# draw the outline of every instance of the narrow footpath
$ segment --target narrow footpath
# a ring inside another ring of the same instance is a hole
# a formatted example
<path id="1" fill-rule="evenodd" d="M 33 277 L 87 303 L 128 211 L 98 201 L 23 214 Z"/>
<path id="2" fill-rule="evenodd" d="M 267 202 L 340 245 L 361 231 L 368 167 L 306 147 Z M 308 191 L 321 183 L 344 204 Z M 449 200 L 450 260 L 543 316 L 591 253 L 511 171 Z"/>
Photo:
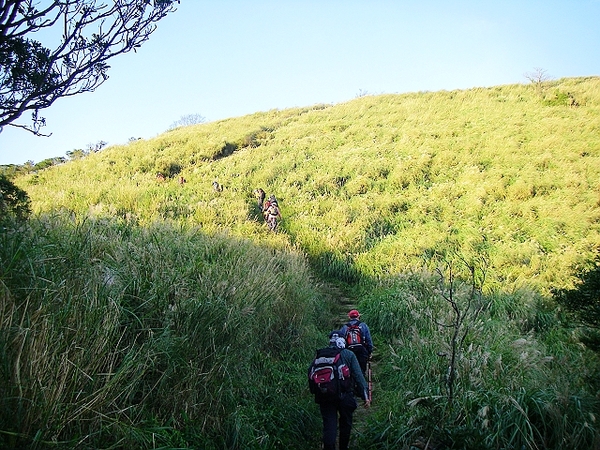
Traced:
<path id="1" fill-rule="evenodd" d="M 348 312 L 353 309 L 357 309 L 358 300 L 350 297 L 343 293 L 341 289 L 333 285 L 328 285 L 326 289 L 327 296 L 335 307 L 331 309 L 334 311 L 331 327 L 332 330 L 341 328 L 341 326 L 349 321 Z M 358 435 L 366 428 L 368 418 L 371 413 L 377 406 L 376 395 L 373 393 L 373 402 L 370 409 L 364 408 L 363 401 L 358 399 L 358 407 L 354 414 L 353 421 L 353 427 L 350 444 L 350 448 L 358 448 L 355 443 Z M 372 390 L 376 392 L 376 365 L 375 361 L 371 361 L 372 376 Z"/>

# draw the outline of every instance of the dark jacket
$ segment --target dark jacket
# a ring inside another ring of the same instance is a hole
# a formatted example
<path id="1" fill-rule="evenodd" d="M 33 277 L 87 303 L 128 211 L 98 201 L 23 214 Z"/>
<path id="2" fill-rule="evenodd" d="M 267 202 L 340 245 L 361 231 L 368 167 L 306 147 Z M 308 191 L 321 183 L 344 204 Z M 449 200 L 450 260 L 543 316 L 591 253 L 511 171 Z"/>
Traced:
<path id="1" fill-rule="evenodd" d="M 369 328 L 366 324 L 357 319 L 352 319 L 339 330 L 345 338 L 348 329 L 348 325 L 352 325 L 358 323 L 364 341 L 363 344 L 369 355 L 373 352 L 373 344 Z"/>
<path id="2" fill-rule="evenodd" d="M 341 358 L 344 363 L 350 368 L 351 374 L 358 388 L 355 392 L 360 392 L 362 400 L 368 400 L 368 386 L 367 382 L 364 377 L 361 369 L 355 354 L 348 349 L 343 349 L 341 352 Z"/>
<path id="3" fill-rule="evenodd" d="M 355 354 L 351 350 L 347 349 L 342 349 L 340 352 L 340 358 L 343 363 L 350 369 L 350 374 L 356 386 L 355 393 L 360 393 L 360 397 L 364 400 L 368 400 L 368 385 L 365 379 Z M 336 348 L 335 344 L 330 344 L 328 348 Z"/>

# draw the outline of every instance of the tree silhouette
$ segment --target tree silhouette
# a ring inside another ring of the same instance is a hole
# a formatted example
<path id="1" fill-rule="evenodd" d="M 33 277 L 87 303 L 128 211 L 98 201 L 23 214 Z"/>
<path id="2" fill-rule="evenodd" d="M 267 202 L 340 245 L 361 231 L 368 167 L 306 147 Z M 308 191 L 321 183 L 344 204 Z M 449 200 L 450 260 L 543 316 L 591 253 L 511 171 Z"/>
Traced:
<path id="1" fill-rule="evenodd" d="M 114 56 L 135 50 L 148 40 L 158 21 L 174 10 L 175 0 L 140 0 L 118 1 L 106 3 L 95 0 L 69 0 L 42 2 L 31 0 L 0 1 L 0 132 L 3 126 L 19 127 L 38 135 L 43 135 L 39 130 L 47 124 L 40 111 L 52 105 L 58 98 L 72 96 L 80 93 L 93 91 L 108 78 L 108 60 Z M 15 123 L 26 112 L 32 113 L 29 123 Z M 46 43 L 35 40 L 43 37 Z"/>
<path id="2" fill-rule="evenodd" d="M 197 114 L 190 114 L 184 115 L 179 119 L 171 124 L 168 130 L 172 130 L 181 127 L 186 126 L 203 123 L 207 120 L 203 115 Z"/>
<path id="3" fill-rule="evenodd" d="M 579 276 L 580 282 L 576 288 L 568 290 L 559 290 L 554 293 L 559 303 L 564 306 L 567 310 L 573 313 L 586 325 L 600 330 L 600 254 L 595 259 L 593 267 L 583 272 Z"/>

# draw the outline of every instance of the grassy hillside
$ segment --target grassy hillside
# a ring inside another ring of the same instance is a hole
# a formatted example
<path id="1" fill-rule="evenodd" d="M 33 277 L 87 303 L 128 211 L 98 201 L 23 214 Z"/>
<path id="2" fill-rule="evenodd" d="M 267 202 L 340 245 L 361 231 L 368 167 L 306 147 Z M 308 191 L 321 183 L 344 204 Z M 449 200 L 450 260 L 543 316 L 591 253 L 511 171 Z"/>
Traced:
<path id="1" fill-rule="evenodd" d="M 92 448 L 200 448 L 207 449 L 292 447 L 296 441 L 314 442 L 315 415 L 307 412 L 312 404 L 305 394 L 306 380 L 289 374 L 303 373 L 320 338 L 317 329 L 327 327 L 328 306 L 323 302 L 302 255 L 259 247 L 248 241 L 224 235 L 209 236 L 162 224 L 142 228 L 109 220 L 75 220 L 61 215 L 31 220 L 27 229 L 0 231 L 0 448 Z"/>
<path id="2" fill-rule="evenodd" d="M 264 239 L 261 225 L 251 192 L 259 186 L 280 198 L 284 218 L 278 240 L 289 242 L 304 250 L 324 270 L 352 277 L 356 272 L 378 276 L 423 266 L 433 253 L 457 246 L 466 254 L 485 254 L 490 262 L 489 286 L 511 288 L 528 284 L 543 290 L 553 286 L 569 286 L 571 275 L 600 243 L 600 77 L 568 79 L 536 85 L 514 85 L 461 91 L 368 96 L 342 104 L 269 112 L 177 129 L 150 140 L 111 147 L 91 156 L 21 178 L 17 183 L 31 195 L 36 212 L 64 208 L 78 213 L 124 217 L 142 224 L 169 218 L 187 225 L 199 226 L 209 233 L 227 228 L 233 235 Z M 213 192 L 211 184 L 215 179 L 226 188 L 220 193 Z M 168 175 L 167 182 L 156 182 L 157 171 Z M 184 176 L 186 184 L 178 185 L 178 176 Z"/>
<path id="3" fill-rule="evenodd" d="M 319 448 L 320 417 L 306 386 L 305 372 L 315 348 L 325 344 L 327 333 L 349 304 L 358 306 L 375 339 L 373 409 L 357 417 L 352 446 L 384 450 L 425 446 L 427 440 L 439 449 L 517 449 L 600 448 L 600 359 L 579 341 L 582 332 L 549 295 L 554 288 L 570 287 L 579 271 L 590 264 L 600 246 L 600 77 L 460 91 L 360 97 L 347 103 L 267 112 L 172 130 L 153 139 L 111 148 L 13 180 L 30 195 L 35 214 L 25 225 L 3 220 L 0 242 L 0 446 L 8 448 L 111 448 L 296 449 Z M 278 197 L 284 218 L 277 233 L 267 232 L 252 192 L 258 186 Z M 212 181 L 221 183 L 223 191 L 214 191 Z"/>

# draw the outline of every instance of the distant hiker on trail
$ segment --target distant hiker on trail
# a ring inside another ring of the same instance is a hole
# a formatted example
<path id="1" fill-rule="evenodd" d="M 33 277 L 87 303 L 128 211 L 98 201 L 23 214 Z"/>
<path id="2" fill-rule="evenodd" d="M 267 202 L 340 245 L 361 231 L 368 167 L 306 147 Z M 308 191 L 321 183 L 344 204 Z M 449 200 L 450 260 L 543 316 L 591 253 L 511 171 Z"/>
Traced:
<path id="1" fill-rule="evenodd" d="M 370 358 L 373 351 L 373 345 L 369 328 L 366 323 L 360 321 L 360 314 L 357 310 L 353 309 L 348 314 L 350 321 L 345 324 L 340 330 L 346 342 L 346 347 L 352 351 L 356 356 L 362 370 L 363 374 L 366 374 L 367 368 L 367 363 Z"/>
<path id="2" fill-rule="evenodd" d="M 268 200 L 263 211 L 264 217 L 268 227 L 271 231 L 275 231 L 278 225 L 278 221 L 281 220 L 281 213 L 279 208 L 278 203 L 274 195 L 271 195 Z"/>
<path id="3" fill-rule="evenodd" d="M 257 188 L 259 189 L 253 190 L 254 194 L 257 199 L 258 206 L 260 211 L 263 212 L 263 208 L 266 195 L 265 191 L 261 188 Z"/>
<path id="4" fill-rule="evenodd" d="M 266 219 L 266 212 L 271 205 L 273 203 L 277 205 L 277 201 L 274 195 L 270 195 L 266 202 L 263 205 L 263 213 L 265 217 L 265 221 Z"/>
<path id="5" fill-rule="evenodd" d="M 325 450 L 335 450 L 339 413 L 339 450 L 347 450 L 349 444 L 353 418 L 353 414 L 358 405 L 353 392 L 359 392 L 366 408 L 370 407 L 370 400 L 368 394 L 368 387 L 355 355 L 345 347 L 345 342 L 340 330 L 333 330 L 329 336 L 329 346 L 318 350 L 315 359 L 308 370 L 310 391 L 315 395 L 315 401 L 319 406 L 323 422 L 323 429 L 322 440 Z"/>

